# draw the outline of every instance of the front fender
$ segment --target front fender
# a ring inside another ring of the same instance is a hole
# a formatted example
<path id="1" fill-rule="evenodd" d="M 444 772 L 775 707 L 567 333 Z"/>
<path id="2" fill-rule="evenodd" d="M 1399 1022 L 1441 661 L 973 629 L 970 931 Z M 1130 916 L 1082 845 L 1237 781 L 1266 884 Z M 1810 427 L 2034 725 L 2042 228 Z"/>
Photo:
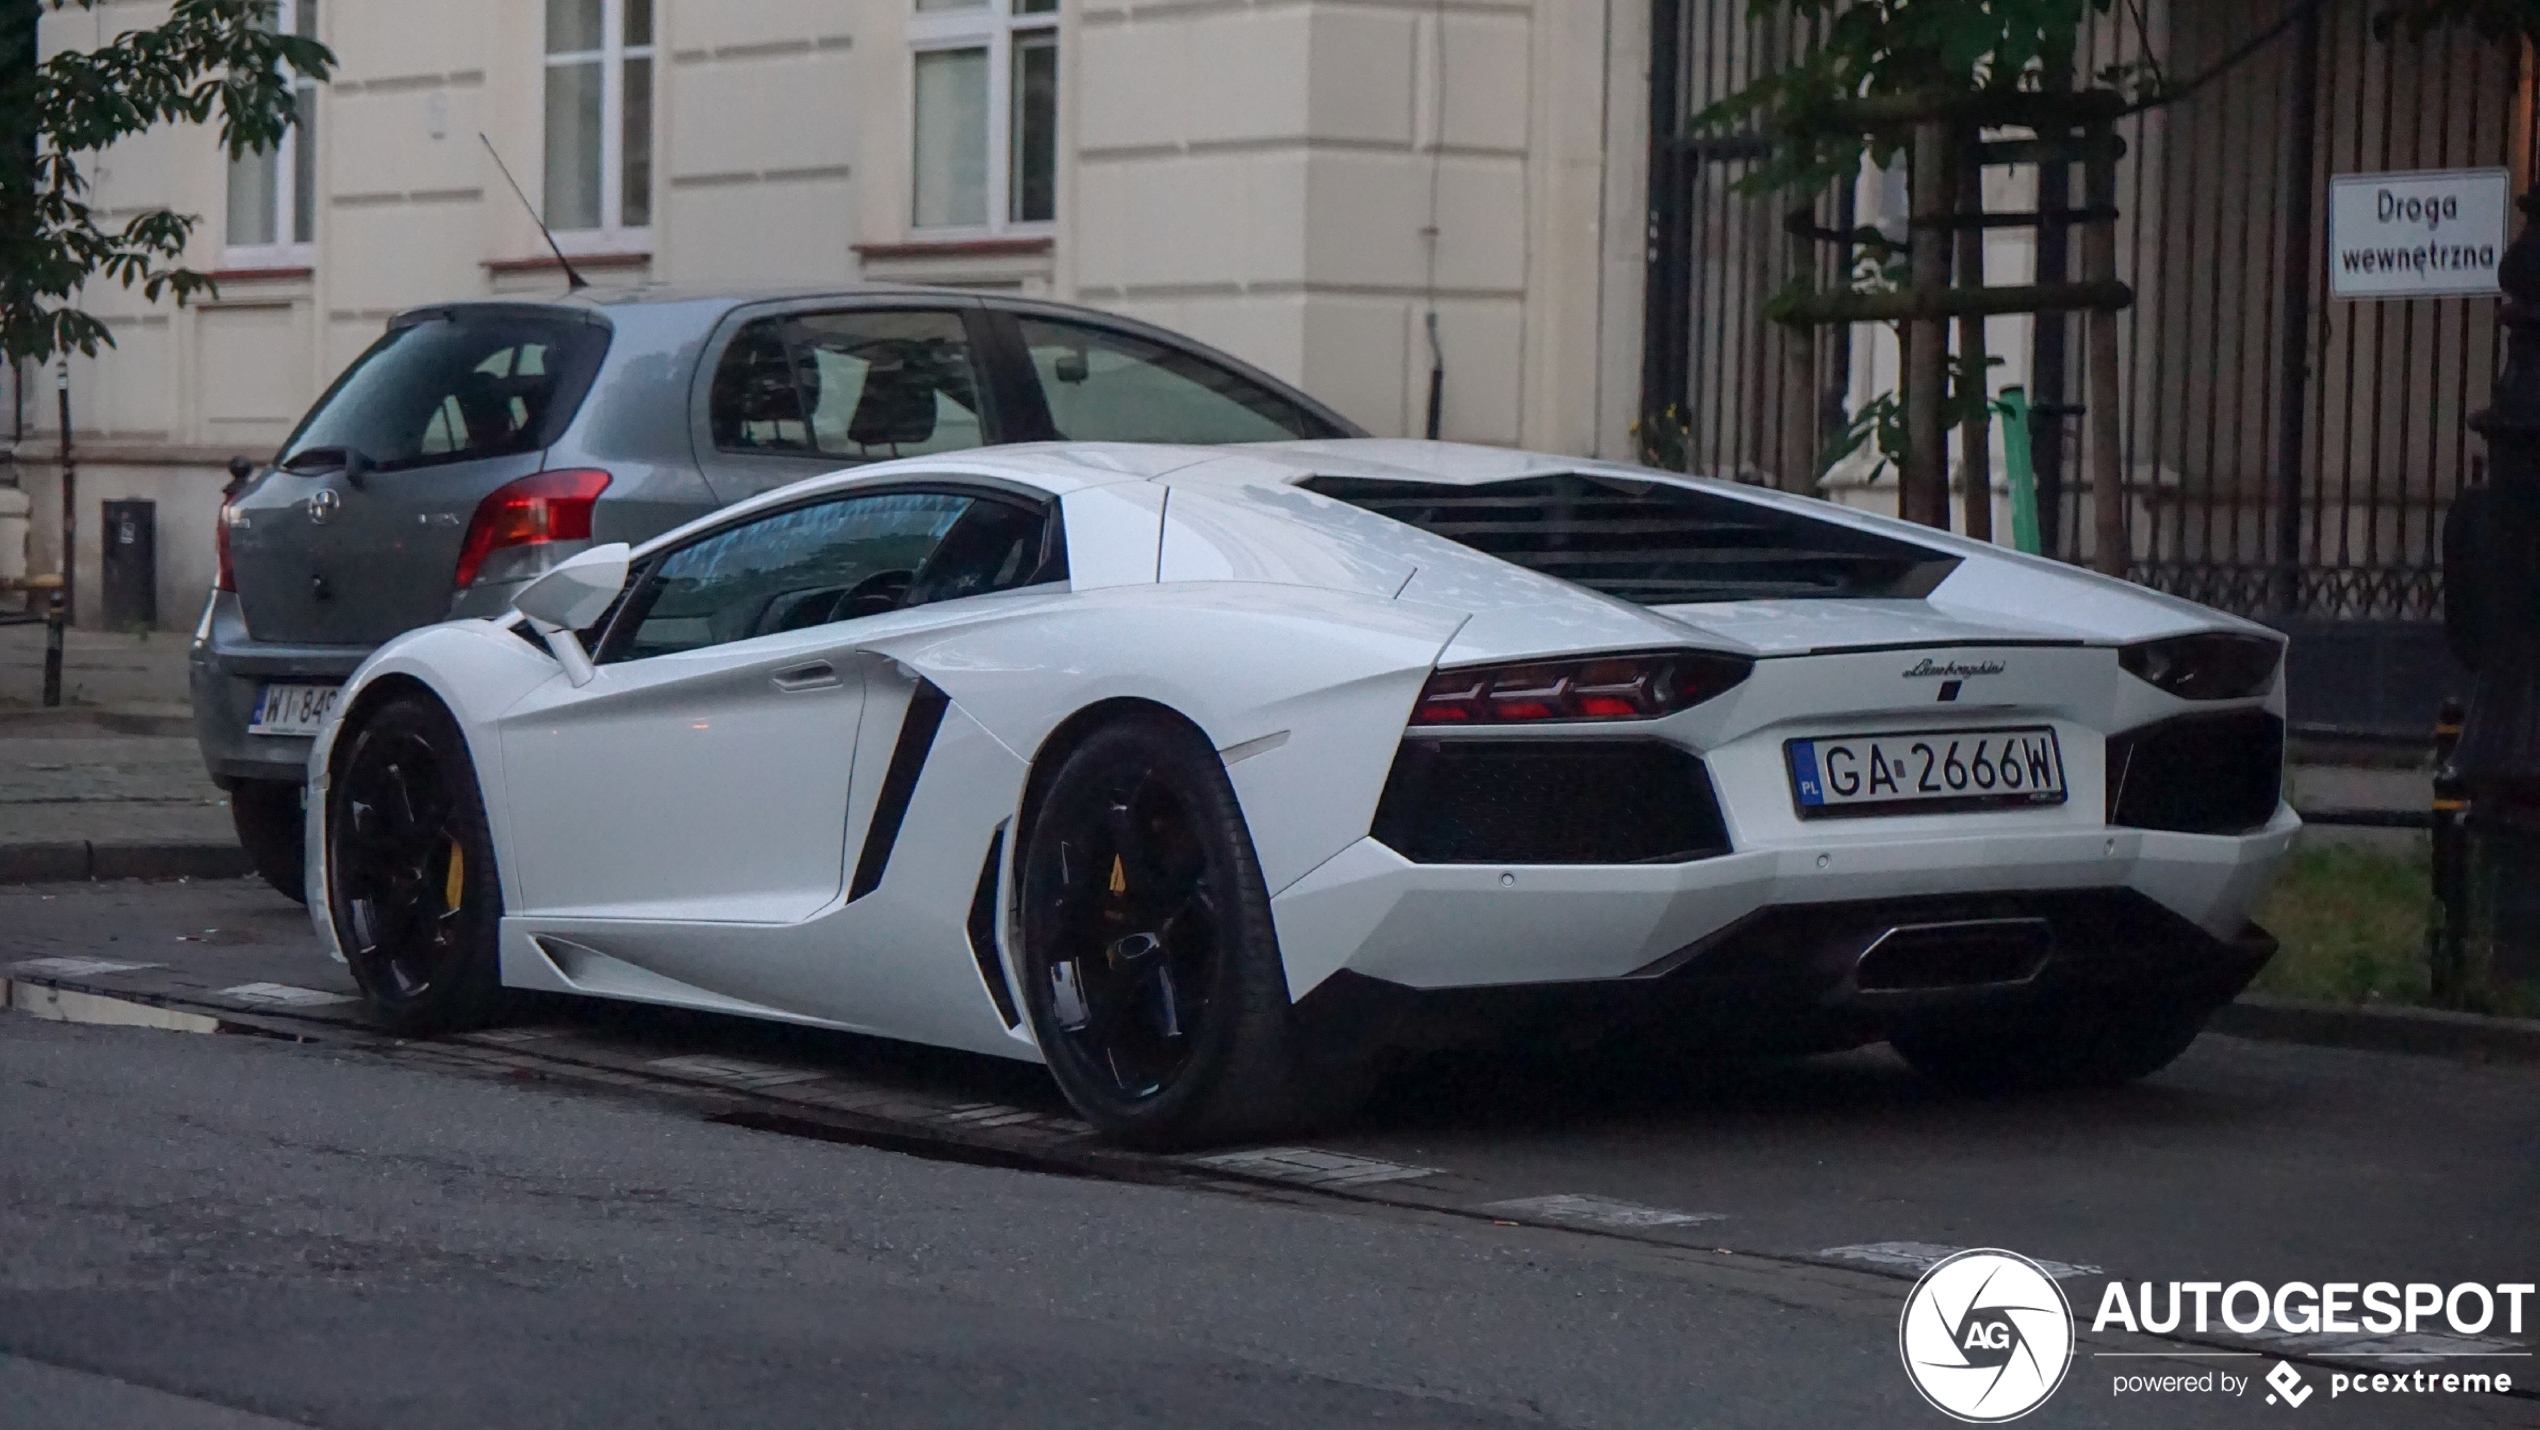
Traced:
<path id="1" fill-rule="evenodd" d="M 553 657 L 521 640 L 504 624 L 462 619 L 407 632 L 380 646 L 351 674 L 312 744 L 307 765 L 304 869 L 309 911 L 320 944 L 339 962 L 345 961 L 331 919 L 326 872 L 326 806 L 333 752 L 347 717 L 367 690 L 386 678 L 406 678 L 426 686 L 450 711 L 468 743 L 494 837 L 507 900 L 517 902 L 517 891 L 511 887 L 510 863 L 498 856 L 508 843 L 500 745 L 490 737 L 491 720 L 562 671 Z"/>

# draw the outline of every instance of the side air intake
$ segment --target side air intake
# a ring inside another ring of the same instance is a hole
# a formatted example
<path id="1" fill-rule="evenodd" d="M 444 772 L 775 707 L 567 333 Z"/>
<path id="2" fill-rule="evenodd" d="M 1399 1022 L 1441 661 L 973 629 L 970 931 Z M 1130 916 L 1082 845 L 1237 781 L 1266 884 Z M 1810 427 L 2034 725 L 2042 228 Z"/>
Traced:
<path id="1" fill-rule="evenodd" d="M 2242 834 L 2261 828 L 2273 817 L 2281 797 L 2284 744 L 2283 721 L 2261 709 L 2186 716 L 2107 738 L 2108 821 L 2111 825 L 2187 833 Z"/>

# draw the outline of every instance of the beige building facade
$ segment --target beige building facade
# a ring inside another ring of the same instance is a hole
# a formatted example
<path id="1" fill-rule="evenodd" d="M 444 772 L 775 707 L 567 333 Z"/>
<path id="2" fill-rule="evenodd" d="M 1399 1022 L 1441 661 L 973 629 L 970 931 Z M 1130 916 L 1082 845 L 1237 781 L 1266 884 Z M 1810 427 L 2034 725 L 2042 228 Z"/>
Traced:
<path id="1" fill-rule="evenodd" d="M 180 307 L 110 288 L 88 295 L 117 345 L 66 365 L 77 459 L 77 587 L 82 624 L 97 623 L 101 501 L 156 502 L 159 625 L 190 627 L 213 575 L 213 527 L 230 458 L 267 459 L 310 403 L 401 309 L 436 301 L 562 291 L 563 278 L 495 154 L 593 284 L 719 289 L 894 281 L 1002 289 L 1084 303 L 1175 327 L 1298 384 L 1379 435 L 1423 432 L 1436 368 L 1443 436 L 1588 454 L 1627 455 L 1639 396 L 1647 6 L 1614 0 L 285 0 L 277 22 L 323 39 L 341 63 L 283 152 L 231 165 L 207 129 L 161 129 L 95 158 L 96 205 L 113 221 L 160 205 L 201 216 L 188 263 L 219 276 L 219 295 Z M 32 569 L 60 567 L 55 372 L 16 375 L 17 479 L 32 499 Z M 91 45 L 164 14 L 163 0 L 108 0 L 46 18 L 47 49 Z"/>

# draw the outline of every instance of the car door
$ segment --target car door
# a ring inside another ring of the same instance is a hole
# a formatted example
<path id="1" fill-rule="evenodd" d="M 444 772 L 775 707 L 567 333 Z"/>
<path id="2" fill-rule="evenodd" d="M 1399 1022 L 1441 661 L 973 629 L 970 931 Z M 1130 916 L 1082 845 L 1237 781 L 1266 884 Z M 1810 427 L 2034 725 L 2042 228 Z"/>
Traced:
<path id="1" fill-rule="evenodd" d="M 867 690 L 881 660 L 857 649 L 858 634 L 876 616 L 1028 582 L 1047 561 L 1046 520 L 1011 498 L 938 484 L 824 496 L 738 522 L 648 559 L 599 641 L 595 678 L 578 688 L 560 674 L 499 721 L 510 829 L 505 855 L 514 869 L 521 914 L 666 922 L 791 923 L 807 918 L 840 897 L 848 858 L 850 790 L 856 755 Z"/>
<path id="2" fill-rule="evenodd" d="M 948 303 L 768 310 L 746 309 L 727 320 L 708 349 L 692 399 L 692 426 L 701 469 L 720 501 L 731 502 L 813 475 L 867 462 L 977 447 L 996 440 L 995 395 L 979 361 L 981 316 L 974 301 Z"/>

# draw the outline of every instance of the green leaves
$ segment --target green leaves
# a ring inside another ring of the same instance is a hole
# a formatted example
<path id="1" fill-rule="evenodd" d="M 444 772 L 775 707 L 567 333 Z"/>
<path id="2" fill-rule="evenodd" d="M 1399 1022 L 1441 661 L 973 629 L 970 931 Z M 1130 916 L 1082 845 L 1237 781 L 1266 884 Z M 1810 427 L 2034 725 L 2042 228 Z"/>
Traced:
<path id="1" fill-rule="evenodd" d="M 2043 89 L 2050 71 L 2069 73 L 2081 26 L 2090 14 L 2109 12 L 2116 0 L 1862 0 L 1839 7 L 1835 0 L 1750 0 L 1749 17 L 1760 22 L 1786 13 L 1794 33 L 1814 36 L 1794 62 L 1695 114 L 1687 126 L 1696 133 L 1762 128 L 1775 139 L 1774 154 L 1739 182 L 1739 190 L 1753 194 L 1782 189 L 1816 190 L 1855 177 L 1865 159 L 1884 167 L 1895 160 L 1902 141 L 1901 131 L 1848 128 L 1836 122 L 1831 108 L 1841 101 L 1879 96 L 1948 95 Z"/>
<path id="2" fill-rule="evenodd" d="M 218 123 L 219 138 L 232 158 L 277 147 L 295 119 L 293 77 L 325 80 L 336 63 L 330 51 L 313 40 L 274 32 L 275 0 L 173 0 L 164 24 L 121 32 L 93 50 L 61 52 L 35 66 L 12 66 L 0 80 L 0 355 L 40 361 L 72 351 L 90 354 L 114 341 L 107 327 L 72 301 L 85 284 L 101 279 L 181 302 L 214 289 L 210 277 L 182 266 L 183 252 L 200 218 L 156 209 L 109 228 L 90 209 L 81 161 L 120 140 L 165 123 Z M 0 0 L 10 7 L 0 25 L 30 27 L 41 12 L 94 7 L 97 0 Z"/>

